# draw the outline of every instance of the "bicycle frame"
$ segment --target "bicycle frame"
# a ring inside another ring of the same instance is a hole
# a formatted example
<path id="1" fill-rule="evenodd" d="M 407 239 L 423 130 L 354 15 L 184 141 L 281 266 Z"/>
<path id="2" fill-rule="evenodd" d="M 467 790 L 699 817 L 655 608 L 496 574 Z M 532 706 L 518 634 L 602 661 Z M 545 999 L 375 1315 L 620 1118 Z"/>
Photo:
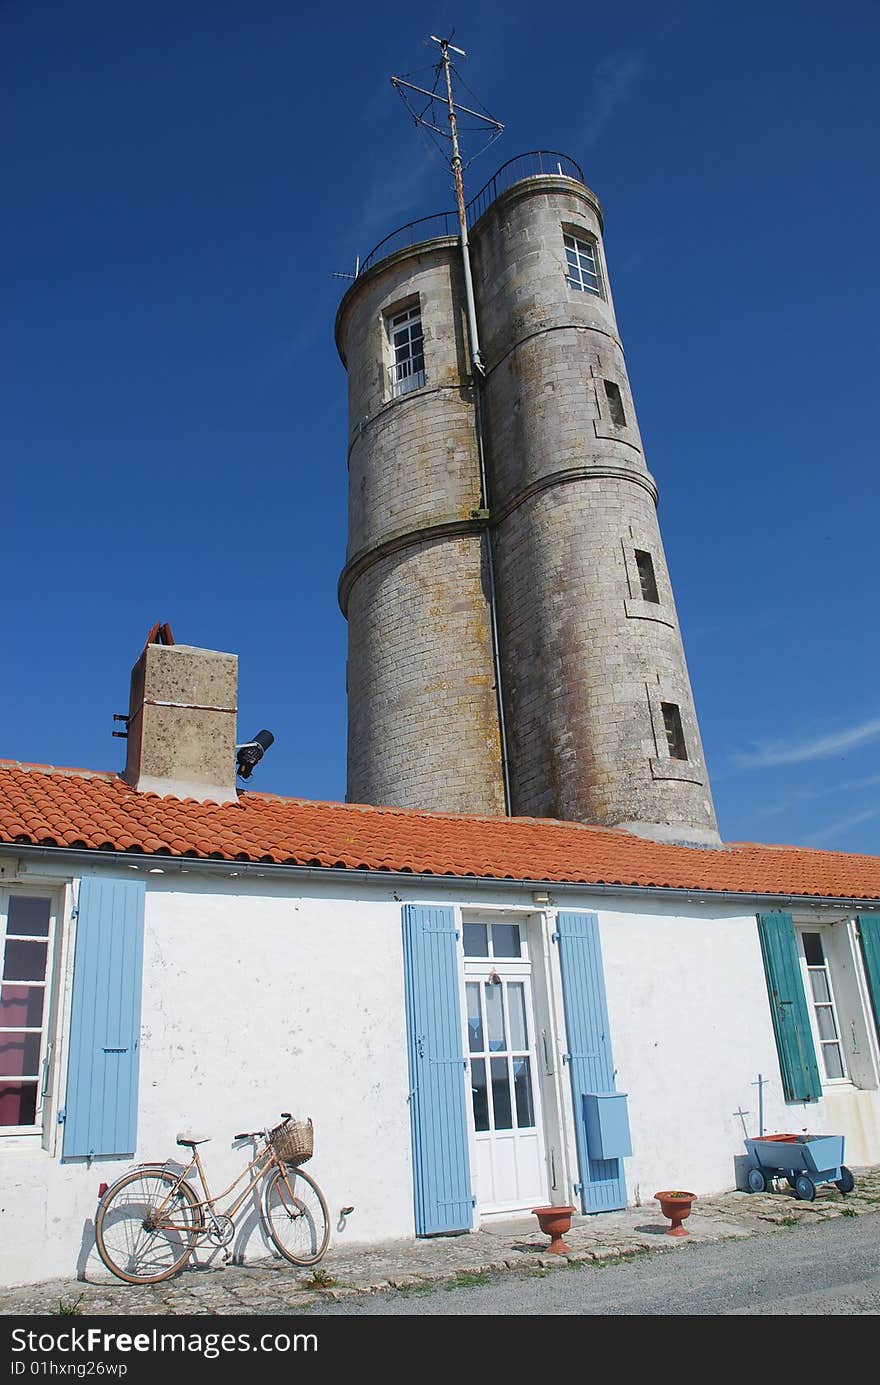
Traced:
<path id="1" fill-rule="evenodd" d="M 283 1258 L 297 1266 L 315 1265 L 326 1251 L 330 1235 L 329 1212 L 324 1194 L 309 1174 L 300 1171 L 298 1164 L 311 1156 L 311 1122 L 286 1130 L 291 1115 L 283 1111 L 280 1125 L 235 1135 L 234 1142 L 249 1140 L 253 1147 L 248 1162 L 219 1194 L 212 1193 L 196 1139 L 181 1135 L 177 1143 L 189 1149 L 189 1160 L 144 1161 L 103 1189 L 95 1218 L 96 1250 L 111 1273 L 131 1284 L 156 1283 L 183 1269 L 198 1243 L 207 1240 L 222 1249 L 224 1262 L 229 1260 L 242 1215 L 249 1240 L 251 1213 L 242 1214 L 243 1205 L 252 1193 L 257 1193 L 259 1220 L 265 1240 Z"/>
<path id="2" fill-rule="evenodd" d="M 195 1169 L 205 1197 L 193 1204 L 190 1210 L 200 1212 L 203 1223 L 200 1234 L 210 1234 L 210 1228 L 204 1224 L 206 1218 L 216 1226 L 220 1217 L 232 1221 L 249 1195 L 265 1177 L 270 1168 L 274 1167 L 280 1170 L 292 1204 L 297 1201 L 287 1178 L 286 1168 L 270 1144 L 266 1143 L 248 1164 L 223 1191 L 215 1196 L 211 1194 L 206 1175 L 197 1147 L 193 1146 L 191 1160 L 185 1169 L 175 1178 L 175 1182 L 168 1196 L 157 1211 L 156 1226 L 168 1230 L 178 1229 L 177 1221 L 166 1219 L 165 1212 L 181 1185 L 185 1182 Z M 218 1208 L 216 1203 L 227 1197 L 239 1183 L 256 1169 L 246 1186 L 227 1208 Z M 170 1171 L 167 1160 L 164 1164 L 143 1167 L 162 1167 Z"/>

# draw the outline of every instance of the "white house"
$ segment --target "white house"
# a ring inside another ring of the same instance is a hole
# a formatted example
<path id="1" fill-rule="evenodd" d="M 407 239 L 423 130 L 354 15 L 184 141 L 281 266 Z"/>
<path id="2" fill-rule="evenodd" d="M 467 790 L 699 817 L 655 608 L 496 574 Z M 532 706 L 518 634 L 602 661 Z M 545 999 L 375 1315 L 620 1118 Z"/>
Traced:
<path id="1" fill-rule="evenodd" d="M 235 658 L 153 640 L 135 666 L 125 775 L 0 761 L 0 1213 L 0 1283 L 25 1283 L 95 1267 L 93 1225 L 99 1186 L 134 1162 L 175 1156 L 178 1130 L 198 1126 L 215 1138 L 205 1153 L 215 1189 L 229 1182 L 245 1162 L 230 1137 L 290 1110 L 315 1120 L 314 1173 L 328 1196 L 333 1238 L 352 1242 L 451 1233 L 546 1202 L 576 1202 L 586 1214 L 651 1199 L 657 1186 L 685 1186 L 705 1195 L 733 1186 L 745 1123 L 758 1134 L 758 1074 L 762 1074 L 765 1130 L 843 1134 L 848 1165 L 880 1162 L 880 859 L 788 847 L 732 844 L 716 849 L 661 844 L 621 831 L 558 821 L 438 814 L 282 798 L 235 788 Z M 251 1258 L 269 1253 L 252 1216 L 233 1249 Z"/>

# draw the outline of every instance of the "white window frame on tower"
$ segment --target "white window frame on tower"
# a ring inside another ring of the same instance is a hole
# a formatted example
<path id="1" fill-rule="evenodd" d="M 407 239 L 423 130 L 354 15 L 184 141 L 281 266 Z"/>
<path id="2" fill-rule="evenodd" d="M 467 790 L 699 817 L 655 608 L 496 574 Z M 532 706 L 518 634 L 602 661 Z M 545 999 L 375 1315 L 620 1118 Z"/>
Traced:
<path id="1" fill-rule="evenodd" d="M 397 398 L 424 386 L 426 381 L 423 332 L 420 303 L 386 314 L 387 334 L 392 360 L 388 370 L 392 397 Z"/>
<path id="2" fill-rule="evenodd" d="M 576 235 L 577 228 L 563 228 L 563 242 L 567 265 L 566 280 L 569 286 L 577 290 L 604 297 L 598 243 L 584 231 Z"/>

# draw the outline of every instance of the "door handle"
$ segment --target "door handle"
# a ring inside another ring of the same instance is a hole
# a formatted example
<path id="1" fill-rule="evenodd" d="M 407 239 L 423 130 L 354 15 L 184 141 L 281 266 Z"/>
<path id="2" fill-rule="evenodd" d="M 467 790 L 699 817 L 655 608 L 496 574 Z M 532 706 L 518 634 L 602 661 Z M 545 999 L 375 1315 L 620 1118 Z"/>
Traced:
<path id="1" fill-rule="evenodd" d="M 45 1097 L 48 1091 L 51 1068 L 51 1062 L 53 1050 L 53 1044 L 50 1042 L 47 1046 L 46 1054 L 43 1063 L 43 1076 L 41 1086 L 41 1097 Z"/>

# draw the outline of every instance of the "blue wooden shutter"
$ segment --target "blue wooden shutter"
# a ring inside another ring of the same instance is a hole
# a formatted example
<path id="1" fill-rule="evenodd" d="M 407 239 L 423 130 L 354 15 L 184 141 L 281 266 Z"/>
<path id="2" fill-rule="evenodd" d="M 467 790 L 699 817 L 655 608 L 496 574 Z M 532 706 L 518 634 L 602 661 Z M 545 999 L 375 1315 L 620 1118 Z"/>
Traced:
<path id="1" fill-rule="evenodd" d="M 880 917 L 860 915 L 858 919 L 859 936 L 865 971 L 878 1037 L 880 1037 Z"/>
<path id="2" fill-rule="evenodd" d="M 615 1092 L 614 1075 L 597 914 L 561 911 L 556 917 L 568 1048 L 566 1059 L 570 1065 L 580 1183 L 574 1189 L 580 1192 L 583 1212 L 595 1212 L 626 1207 L 626 1188 L 622 1159 L 592 1157 L 584 1113 L 584 1095 Z"/>
<path id="3" fill-rule="evenodd" d="M 786 1101 L 811 1101 L 821 1098 L 821 1085 L 804 989 L 792 916 L 781 912 L 758 915 L 758 924 L 765 974 L 780 1065 L 784 1093 Z"/>
<path id="4" fill-rule="evenodd" d="M 471 1191 L 465 1095 L 466 1060 L 463 1051 L 455 922 L 452 908 L 404 905 L 403 926 L 416 1234 L 426 1236 L 471 1229 L 473 1206 Z"/>
<path id="5" fill-rule="evenodd" d="M 81 881 L 76 931 L 63 1154 L 64 1159 L 113 1155 L 133 1155 L 136 1145 L 145 885 L 143 881 L 86 877 Z"/>

